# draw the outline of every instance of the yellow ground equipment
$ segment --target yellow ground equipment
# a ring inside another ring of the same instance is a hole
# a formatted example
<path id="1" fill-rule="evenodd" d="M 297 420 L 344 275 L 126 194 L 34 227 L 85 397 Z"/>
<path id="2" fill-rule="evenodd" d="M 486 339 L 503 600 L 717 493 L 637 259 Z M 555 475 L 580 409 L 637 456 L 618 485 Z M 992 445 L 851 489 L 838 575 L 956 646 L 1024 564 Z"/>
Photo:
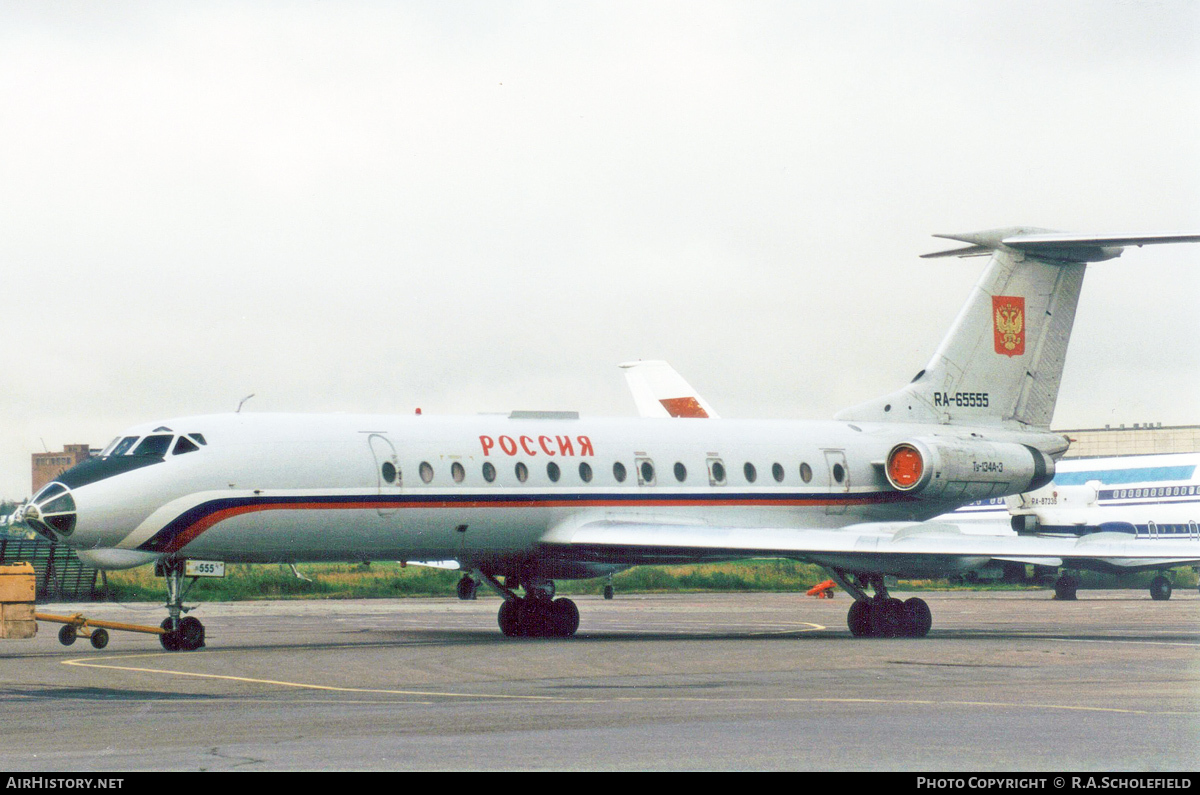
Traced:
<path id="1" fill-rule="evenodd" d="M 88 637 L 94 649 L 102 649 L 107 646 L 109 639 L 108 630 L 138 632 L 147 634 L 162 635 L 167 632 L 163 628 L 91 619 L 77 613 L 67 616 L 39 613 L 34 613 L 35 620 L 61 623 L 65 625 L 58 632 L 59 641 L 64 645 L 72 645 L 79 636 Z"/>

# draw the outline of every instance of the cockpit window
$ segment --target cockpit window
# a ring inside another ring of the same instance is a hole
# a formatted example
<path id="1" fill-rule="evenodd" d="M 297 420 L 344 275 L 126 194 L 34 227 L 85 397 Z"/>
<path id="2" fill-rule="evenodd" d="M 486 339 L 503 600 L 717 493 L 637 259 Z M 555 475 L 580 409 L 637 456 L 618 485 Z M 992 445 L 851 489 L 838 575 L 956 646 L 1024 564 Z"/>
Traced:
<path id="1" fill-rule="evenodd" d="M 161 457 L 165 455 L 173 437 L 172 435 L 166 434 L 162 435 L 153 435 L 145 437 L 131 455 L 138 456 Z"/>
<path id="2" fill-rule="evenodd" d="M 44 504 L 56 495 L 63 493 L 67 491 L 66 487 L 58 483 L 51 483 L 45 487 L 34 496 L 31 501 L 40 505 Z"/>
<path id="3" fill-rule="evenodd" d="M 137 441 L 139 437 L 135 436 L 130 436 L 122 439 L 111 451 L 108 455 L 115 456 L 125 455 L 133 446 Z"/>
<path id="4" fill-rule="evenodd" d="M 204 447 L 207 443 L 204 437 L 201 433 L 189 433 L 188 436 L 193 440 Z"/>
<path id="5" fill-rule="evenodd" d="M 190 452 L 196 451 L 200 448 L 185 436 L 180 436 L 177 441 L 173 449 L 173 455 L 178 455 Z"/>
<path id="6" fill-rule="evenodd" d="M 115 438 L 101 451 L 100 456 L 102 457 L 106 457 L 110 455 L 113 448 L 117 445 L 121 438 L 119 436 Z"/>
<path id="7" fill-rule="evenodd" d="M 41 509 L 44 514 L 72 512 L 76 511 L 76 505 L 70 493 L 61 495 L 50 501 L 42 505 Z"/>

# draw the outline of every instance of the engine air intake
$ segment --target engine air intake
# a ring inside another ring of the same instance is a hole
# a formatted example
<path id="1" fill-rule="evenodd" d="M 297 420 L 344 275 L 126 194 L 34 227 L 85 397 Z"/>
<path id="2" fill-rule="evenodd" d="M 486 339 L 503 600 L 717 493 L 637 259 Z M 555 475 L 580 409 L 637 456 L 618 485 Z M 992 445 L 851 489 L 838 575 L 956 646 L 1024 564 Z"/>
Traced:
<path id="1" fill-rule="evenodd" d="M 888 482 L 896 489 L 924 499 L 947 500 L 974 500 L 1020 493 L 1038 488 L 1052 480 L 1054 473 L 1054 462 L 1037 448 L 1017 443 L 980 441 L 948 438 L 920 438 L 902 442 L 894 446 L 887 456 L 884 469 Z"/>
<path id="2" fill-rule="evenodd" d="M 901 444 L 894 447 L 888 457 L 886 470 L 889 482 L 896 488 L 900 490 L 910 490 L 918 484 L 924 471 L 924 462 L 919 451 L 910 444 Z"/>

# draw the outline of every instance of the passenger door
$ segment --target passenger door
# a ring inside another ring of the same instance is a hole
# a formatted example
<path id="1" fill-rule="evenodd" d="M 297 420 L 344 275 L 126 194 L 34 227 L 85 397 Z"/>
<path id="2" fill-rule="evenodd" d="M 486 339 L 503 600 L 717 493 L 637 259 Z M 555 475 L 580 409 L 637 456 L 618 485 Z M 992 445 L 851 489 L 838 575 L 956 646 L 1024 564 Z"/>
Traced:
<path id="1" fill-rule="evenodd" d="M 386 435 L 379 433 L 370 433 L 368 440 L 374 463 L 379 495 L 383 497 L 399 493 L 402 486 L 402 476 L 395 448 Z M 397 512 L 398 508 L 381 502 L 376 508 L 380 516 L 388 516 Z"/>
<path id="2" fill-rule="evenodd" d="M 850 489 L 850 475 L 844 450 L 839 449 L 833 450 L 823 450 L 825 456 L 832 500 L 827 507 L 827 514 L 833 515 L 846 513 L 848 503 L 837 498 L 837 494 L 848 494 Z"/>

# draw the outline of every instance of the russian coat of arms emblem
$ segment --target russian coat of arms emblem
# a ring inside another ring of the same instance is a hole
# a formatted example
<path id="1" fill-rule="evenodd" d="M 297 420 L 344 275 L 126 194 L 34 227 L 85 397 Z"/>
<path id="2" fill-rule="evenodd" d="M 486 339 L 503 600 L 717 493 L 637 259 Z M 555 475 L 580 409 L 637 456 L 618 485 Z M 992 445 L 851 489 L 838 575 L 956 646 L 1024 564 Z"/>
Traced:
<path id="1" fill-rule="evenodd" d="M 1019 296 L 992 296 L 995 351 L 1000 354 L 1011 356 L 1023 355 L 1025 348 L 1025 326 L 1024 322 L 1025 308 L 1024 298 Z"/>

